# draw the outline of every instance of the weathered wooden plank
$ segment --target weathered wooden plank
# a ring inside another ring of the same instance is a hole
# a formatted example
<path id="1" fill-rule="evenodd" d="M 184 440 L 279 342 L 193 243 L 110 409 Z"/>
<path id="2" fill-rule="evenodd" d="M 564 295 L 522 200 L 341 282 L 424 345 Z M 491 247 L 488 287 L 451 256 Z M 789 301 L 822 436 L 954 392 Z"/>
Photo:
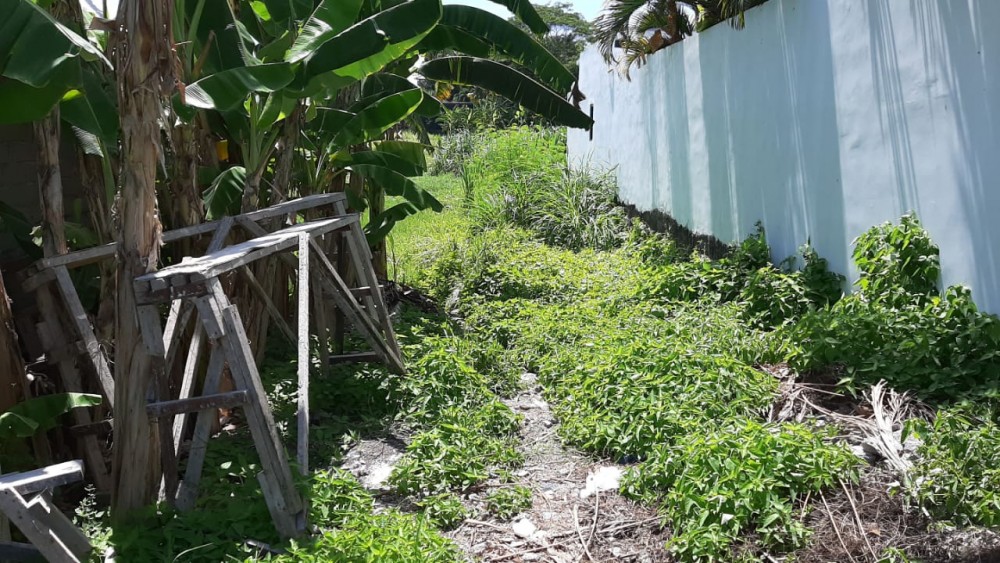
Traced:
<path id="1" fill-rule="evenodd" d="M 0 488 L 12 488 L 20 494 L 25 495 L 83 480 L 83 462 L 79 460 L 73 460 L 25 472 L 15 473 L 0 476 Z"/>
<path id="2" fill-rule="evenodd" d="M 91 434 L 100 436 L 110 434 L 113 429 L 113 420 L 107 419 L 84 425 L 76 425 L 69 428 L 70 432 L 75 436 L 83 436 Z"/>
<path id="3" fill-rule="evenodd" d="M 309 442 L 309 381 L 310 359 L 309 348 L 310 344 L 309 331 L 309 300 L 310 293 L 309 282 L 310 236 L 303 232 L 299 237 L 298 260 L 299 264 L 297 292 L 298 302 L 298 326 L 297 371 L 298 380 L 297 401 L 297 425 L 298 429 L 297 456 L 300 471 L 303 475 L 307 475 L 309 470 L 308 454 Z M 326 343 L 325 338 L 321 340 L 321 345 L 325 347 Z"/>
<path id="4" fill-rule="evenodd" d="M 248 266 L 243 266 L 240 269 L 252 291 L 261 299 L 272 319 L 277 325 L 281 333 L 287 338 L 289 342 L 294 344 L 297 339 L 290 327 L 278 310 L 270 296 L 261 285 L 259 281 Z"/>
<path id="5" fill-rule="evenodd" d="M 389 368 L 398 373 L 404 373 L 405 369 L 399 357 L 394 354 L 373 322 L 361 308 L 359 303 L 350 295 L 350 290 L 323 252 L 310 252 L 312 258 L 316 259 L 320 264 L 316 281 L 325 292 L 329 294 L 348 321 L 355 325 L 367 342 L 380 356 Z M 237 222 L 253 234 L 261 232 L 262 228 L 254 223 L 245 221 L 241 222 L 238 217 Z M 285 254 L 278 254 L 279 259 L 284 261 L 294 268 L 298 267 L 294 258 Z"/>
<path id="6" fill-rule="evenodd" d="M 200 322 L 196 323 L 190 344 L 188 354 L 182 375 L 180 388 L 178 392 L 178 399 L 184 399 L 190 397 L 196 380 L 198 366 L 205 338 L 205 331 Z M 173 443 L 175 451 L 179 451 L 179 446 L 187 424 L 188 418 L 187 413 L 182 413 L 174 420 L 173 431 Z"/>
<path id="7" fill-rule="evenodd" d="M 0 488 L 0 509 L 48 561 L 62 563 L 78 563 L 86 560 L 84 554 L 78 555 L 70 550 L 56 538 L 48 524 L 30 513 L 26 501 L 21 495 L 11 488 Z"/>
<path id="8" fill-rule="evenodd" d="M 60 543 L 69 551 L 82 560 L 85 560 L 92 548 L 88 539 L 81 530 L 54 505 L 49 492 L 43 491 L 27 502 L 28 513 L 37 521 L 41 522 L 49 528 L 49 534 L 55 536 Z"/>
<path id="9" fill-rule="evenodd" d="M 373 352 L 353 352 L 344 354 L 331 356 L 329 359 L 329 363 L 333 365 L 347 363 L 369 363 L 381 361 L 380 360 L 379 356 Z"/>
<path id="10" fill-rule="evenodd" d="M 179 486 L 175 505 L 178 510 L 185 511 L 192 509 L 196 503 L 201 474 L 213 422 L 218 419 L 217 413 L 212 411 L 200 411 L 197 416 L 188 456 L 184 477 Z M 216 340 L 212 340 L 210 357 L 202 394 L 209 395 L 216 393 L 219 387 L 225 362 L 225 355 L 220 343 Z"/>
<path id="11" fill-rule="evenodd" d="M 271 234 L 266 234 L 239 244 L 233 245 L 195 259 L 190 259 L 149 274 L 136 278 L 136 292 L 156 292 L 145 287 L 154 280 L 170 280 L 186 278 L 182 285 L 196 284 L 208 280 L 252 262 L 296 246 L 299 233 L 306 233 L 312 236 L 318 236 L 336 230 L 347 228 L 358 220 L 357 216 L 350 216 L 322 220 L 296 225 Z M 250 222 L 241 220 L 241 226 Z M 172 290 L 178 287 L 171 284 Z"/>
<path id="12" fill-rule="evenodd" d="M 388 309 L 384 301 L 382 291 L 378 290 L 370 293 L 364 301 L 371 315 L 378 320 L 386 340 L 394 354 L 402 360 L 402 353 L 395 334 Z M 348 236 L 348 244 L 352 256 L 359 256 L 363 251 L 365 258 L 363 268 L 359 270 L 362 281 L 368 286 L 374 288 L 380 287 L 371 263 L 371 253 L 362 230 L 360 224 L 353 224 L 350 228 Z"/>
<path id="13" fill-rule="evenodd" d="M 85 345 L 88 358 L 96 374 L 108 405 L 112 408 L 114 407 L 114 383 L 107 358 L 102 350 L 67 270 L 65 266 L 54 268 L 56 286 L 69 313 L 73 320 L 73 327 Z"/>
<path id="14" fill-rule="evenodd" d="M 346 199 L 343 193 L 329 193 L 303 197 L 236 217 L 244 217 L 256 222 L 326 205 L 331 205 Z M 117 250 L 117 243 L 107 244 L 39 260 L 32 267 L 40 273 L 47 269 L 59 266 L 78 267 L 113 257 Z M 163 232 L 162 239 L 165 244 L 215 231 L 225 219 Z"/>
<path id="15" fill-rule="evenodd" d="M 314 252 L 313 255 L 321 266 L 320 270 L 324 284 L 330 286 L 330 293 L 334 300 L 349 322 L 355 326 L 375 352 L 379 354 L 389 369 L 401 374 L 405 372 L 405 368 L 401 360 L 393 351 L 370 317 L 361 309 L 359 304 L 350 294 L 349 288 L 334 268 L 325 255 L 320 252 Z"/>
<path id="16" fill-rule="evenodd" d="M 243 389 L 229 392 L 174 400 L 148 404 L 146 410 L 150 417 L 158 418 L 166 416 L 174 416 L 181 413 L 188 413 L 214 409 L 235 407 L 245 404 L 247 400 L 247 393 Z"/>

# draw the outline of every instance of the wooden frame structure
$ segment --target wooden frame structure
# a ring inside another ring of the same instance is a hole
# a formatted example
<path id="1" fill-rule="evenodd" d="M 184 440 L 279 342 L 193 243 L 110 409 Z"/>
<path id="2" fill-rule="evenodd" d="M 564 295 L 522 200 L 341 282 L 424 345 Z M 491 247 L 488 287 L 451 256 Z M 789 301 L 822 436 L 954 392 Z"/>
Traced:
<path id="1" fill-rule="evenodd" d="M 344 194 L 321 194 L 283 203 L 263 210 L 164 233 L 164 243 L 209 234 L 213 236 L 206 253 L 137 278 L 134 282 L 143 341 L 153 360 L 153 387 L 147 412 L 159 430 L 163 471 L 162 497 L 183 511 L 194 506 L 208 440 L 218 408 L 242 407 L 264 470 L 257 476 L 276 527 L 283 536 L 295 536 L 304 528 L 304 504 L 293 486 L 291 474 L 238 310 L 226 295 L 222 276 L 232 273 L 241 274 L 282 333 L 298 346 L 298 464 L 303 473 L 308 470 L 310 296 L 314 298 L 317 319 L 330 302 L 364 339 L 373 351 L 325 357 L 326 341 L 319 339 L 323 363 L 378 360 L 400 374 L 405 368 L 357 214 L 347 214 Z M 37 261 L 25 282 L 25 288 L 38 294 L 41 317 L 40 332 L 67 390 L 83 390 L 78 364 L 86 365 L 111 403 L 114 395 L 112 374 L 70 280 L 67 269 L 114 257 L 115 244 Z M 250 268 L 251 263 L 268 258 L 281 260 L 297 273 L 297 330 L 292 330 Z M 324 251 L 329 236 L 337 241 L 339 263 L 349 256 L 358 286 L 352 288 Z M 183 480 L 179 474 L 177 461 L 190 416 L 198 412 Z M 209 351 L 208 368 L 200 392 L 196 391 L 201 350 L 207 341 Z M 172 393 L 166 379 L 182 356 L 184 361 L 180 387 Z M 228 246 L 225 241 L 236 226 L 244 230 L 252 239 Z M 298 214 L 305 211 L 315 214 L 329 207 L 328 218 L 299 223 Z M 237 389 L 225 393 L 218 390 L 226 365 Z M 182 353 L 183 335 L 192 321 L 196 322 L 186 356 Z M 85 430 L 99 426 L 79 416 L 76 428 L 95 441 Z M 107 471 L 102 459 L 88 460 L 88 464 L 99 462 L 100 469 L 93 472 L 96 484 Z M 59 321 L 62 314 L 73 318 L 67 329 Z M 170 304 L 165 323 L 161 320 L 160 307 Z M 271 233 L 278 218 L 287 226 Z"/>
<path id="2" fill-rule="evenodd" d="M 84 533 L 52 503 L 51 489 L 83 479 L 83 466 L 81 461 L 71 461 L 31 471 L 0 476 L 0 511 L 14 523 L 31 543 L 27 544 L 0 541 L 0 560 L 35 560 L 41 555 L 48 561 L 55 563 L 76 563 L 87 561 L 91 546 Z"/>

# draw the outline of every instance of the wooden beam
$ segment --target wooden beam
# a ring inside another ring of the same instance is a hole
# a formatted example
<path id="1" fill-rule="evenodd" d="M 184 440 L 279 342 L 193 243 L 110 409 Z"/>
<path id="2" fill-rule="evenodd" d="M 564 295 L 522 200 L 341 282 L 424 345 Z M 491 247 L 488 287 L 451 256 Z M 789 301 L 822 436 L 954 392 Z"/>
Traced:
<path id="1" fill-rule="evenodd" d="M 370 363 L 379 361 L 378 355 L 373 352 L 352 352 L 345 354 L 332 356 L 328 359 L 330 364 L 354 363 Z"/>
<path id="2" fill-rule="evenodd" d="M 197 416 L 183 480 L 180 482 L 176 498 L 176 508 L 181 511 L 187 511 L 192 509 L 196 503 L 201 474 L 213 422 L 219 419 L 217 413 L 212 411 L 200 411 Z M 217 340 L 213 339 L 211 346 L 208 369 L 203 387 L 203 394 L 208 395 L 216 393 L 219 387 L 225 362 L 225 355 L 221 345 Z"/>
<path id="3" fill-rule="evenodd" d="M 235 218 L 244 217 L 254 222 L 299 212 L 303 210 L 329 205 L 346 200 L 344 193 L 329 193 L 308 196 L 242 215 L 231 217 Z M 40 273 L 46 269 L 62 266 L 74 268 L 89 264 L 113 257 L 117 250 L 117 242 L 107 244 L 39 260 L 32 266 L 32 270 Z M 227 217 L 221 220 L 209 222 L 164 232 L 161 238 L 164 244 L 209 233 L 215 231 Z"/>
<path id="4" fill-rule="evenodd" d="M 297 245 L 298 235 L 304 233 L 314 236 L 345 228 L 358 221 L 358 216 L 348 216 L 299 224 L 271 234 L 264 234 L 248 241 L 193 259 L 136 278 L 134 284 L 139 303 L 151 303 L 186 296 L 203 295 L 207 290 L 208 282 L 223 274 L 265 257 L 284 251 Z M 254 222 L 245 220 L 239 224 L 251 224 L 260 229 Z"/>
<path id="5" fill-rule="evenodd" d="M 229 392 L 154 403 L 147 405 L 146 410 L 150 417 L 157 418 L 168 416 L 174 416 L 179 414 L 239 406 L 247 403 L 247 393 L 243 389 Z"/>
<path id="6" fill-rule="evenodd" d="M 270 315 L 277 325 L 280 331 L 290 343 L 295 344 L 297 340 L 296 336 L 286 321 L 278 310 L 270 296 L 264 289 L 249 267 L 244 265 L 240 269 L 252 291 L 261 299 Z"/>
<path id="7" fill-rule="evenodd" d="M 61 266 L 54 269 L 56 286 L 73 321 L 72 326 L 85 345 L 87 357 L 97 376 L 109 407 L 114 408 L 114 383 L 108 361 L 97 339 L 92 326 L 65 266 Z"/>
<path id="8" fill-rule="evenodd" d="M 78 459 L 25 472 L 15 473 L 0 476 L 0 488 L 11 488 L 21 495 L 26 495 L 53 488 L 67 484 L 83 480 L 83 462 Z"/>

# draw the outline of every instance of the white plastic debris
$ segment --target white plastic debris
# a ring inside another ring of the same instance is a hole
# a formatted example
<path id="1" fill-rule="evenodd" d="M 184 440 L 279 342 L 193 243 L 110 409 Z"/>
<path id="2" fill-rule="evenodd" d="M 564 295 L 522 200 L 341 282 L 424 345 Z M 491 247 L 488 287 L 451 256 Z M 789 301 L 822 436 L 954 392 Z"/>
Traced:
<path id="1" fill-rule="evenodd" d="M 386 482 L 393 470 L 393 465 L 386 463 L 378 463 L 370 467 L 370 470 L 363 480 L 363 484 L 370 489 L 379 489 Z"/>
<path id="2" fill-rule="evenodd" d="M 601 466 L 587 475 L 585 488 L 580 491 L 580 498 L 586 498 L 596 493 L 605 491 L 618 490 L 623 472 L 622 468 L 615 466 Z"/>
<path id="3" fill-rule="evenodd" d="M 530 539 L 538 530 L 537 526 L 528 518 L 523 518 L 512 523 L 512 530 L 515 535 L 523 539 Z"/>

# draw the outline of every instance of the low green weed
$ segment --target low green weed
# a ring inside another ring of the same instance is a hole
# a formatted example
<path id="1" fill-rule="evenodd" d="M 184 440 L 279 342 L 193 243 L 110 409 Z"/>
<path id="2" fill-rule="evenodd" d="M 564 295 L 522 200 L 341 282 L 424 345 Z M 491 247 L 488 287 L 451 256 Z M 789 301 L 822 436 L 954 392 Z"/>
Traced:
<path id="1" fill-rule="evenodd" d="M 446 530 L 455 528 L 463 522 L 468 516 L 468 512 L 459 497 L 452 493 L 442 493 L 428 496 L 421 500 L 418 505 L 428 519 L 438 527 Z"/>
<path id="2" fill-rule="evenodd" d="M 531 508 L 532 504 L 532 493 L 530 489 L 519 485 L 513 485 L 498 488 L 491 491 L 487 497 L 487 510 L 498 519 L 506 521 Z"/>
<path id="3" fill-rule="evenodd" d="M 390 484 L 400 493 L 410 495 L 432 494 L 456 489 L 463 490 L 488 479 L 492 473 L 501 469 L 512 469 L 523 463 L 523 457 L 516 448 L 515 436 L 522 420 L 500 401 L 492 401 L 472 410 L 453 407 L 445 409 L 430 428 L 414 436 L 407 448 L 407 453 L 390 475 Z"/>

